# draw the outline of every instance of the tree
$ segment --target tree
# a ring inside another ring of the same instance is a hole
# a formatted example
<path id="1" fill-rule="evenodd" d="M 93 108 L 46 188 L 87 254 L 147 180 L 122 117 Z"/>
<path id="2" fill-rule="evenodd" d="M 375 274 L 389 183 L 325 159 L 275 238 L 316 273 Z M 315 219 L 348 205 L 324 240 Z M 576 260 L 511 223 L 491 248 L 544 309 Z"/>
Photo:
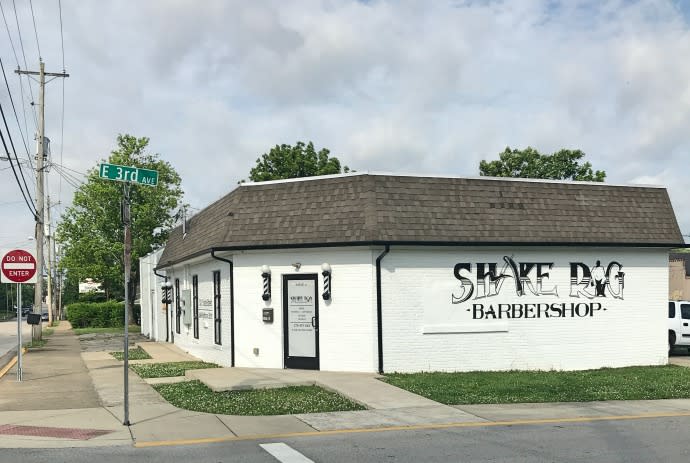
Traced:
<path id="1" fill-rule="evenodd" d="M 123 298 L 124 288 L 123 228 L 121 219 L 122 183 L 100 179 L 98 168 L 94 167 L 88 171 L 86 182 L 75 191 L 72 206 L 66 209 L 57 228 L 56 237 L 64 249 L 60 265 L 67 273 L 66 287 L 72 287 L 84 278 L 92 278 L 101 283 L 109 298 Z M 117 136 L 117 146 L 108 159 L 108 163 L 158 170 L 158 186 L 131 184 L 131 214 L 132 260 L 130 296 L 130 304 L 134 299 L 139 281 L 139 270 L 138 259 L 164 244 L 175 219 L 173 213 L 179 206 L 183 194 L 180 176 L 169 163 L 160 159 L 158 154 L 150 154 L 145 151 L 150 139 L 144 137 L 140 138 L 125 134 Z M 155 234 L 156 229 L 163 230 Z"/>
<path id="2" fill-rule="evenodd" d="M 543 155 L 533 148 L 529 147 L 524 150 L 512 149 L 508 146 L 499 156 L 500 160 L 486 161 L 482 160 L 479 167 L 481 176 L 510 177 L 571 180 L 604 182 L 606 175 L 604 171 L 593 171 L 590 162 L 579 163 L 586 154 L 580 150 L 572 150 L 562 149 L 550 155 Z"/>
<path id="3" fill-rule="evenodd" d="M 295 146 L 284 144 L 276 146 L 256 160 L 256 166 L 251 169 L 249 179 L 254 182 L 322 175 L 337 174 L 343 172 L 347 173 L 351 170 L 346 166 L 341 167 L 340 161 L 335 157 L 329 157 L 330 151 L 324 148 L 316 152 L 312 142 L 305 144 L 299 140 Z"/>

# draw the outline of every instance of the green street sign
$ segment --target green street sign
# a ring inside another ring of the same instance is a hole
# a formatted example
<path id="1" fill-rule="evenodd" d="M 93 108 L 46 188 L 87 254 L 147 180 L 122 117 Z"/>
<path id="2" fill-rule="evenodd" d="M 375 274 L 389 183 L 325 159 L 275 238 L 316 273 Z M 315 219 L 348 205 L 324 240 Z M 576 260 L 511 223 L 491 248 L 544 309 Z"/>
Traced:
<path id="1" fill-rule="evenodd" d="M 145 185 L 156 186 L 158 182 L 158 171 L 139 168 L 135 167 L 115 165 L 116 164 L 100 163 L 99 177 L 111 180 L 141 184 Z"/>

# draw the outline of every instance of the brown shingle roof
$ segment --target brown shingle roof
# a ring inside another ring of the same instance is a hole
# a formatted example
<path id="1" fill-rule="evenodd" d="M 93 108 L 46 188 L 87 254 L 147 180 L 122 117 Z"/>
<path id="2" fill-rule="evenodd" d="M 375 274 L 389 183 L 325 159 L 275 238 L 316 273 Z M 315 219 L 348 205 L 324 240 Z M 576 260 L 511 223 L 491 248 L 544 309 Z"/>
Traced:
<path id="1" fill-rule="evenodd" d="M 350 174 L 341 176 L 315 177 L 286 181 L 243 184 L 190 219 L 184 239 L 181 226 L 172 231 L 160 261 L 163 267 L 217 248 L 260 248 L 349 244 L 391 243 L 448 244 L 586 244 L 594 245 L 683 246 L 683 241 L 666 189 L 658 187 L 632 186 L 614 186 L 601 183 L 536 181 L 511 179 L 422 177 L 365 174 Z"/>

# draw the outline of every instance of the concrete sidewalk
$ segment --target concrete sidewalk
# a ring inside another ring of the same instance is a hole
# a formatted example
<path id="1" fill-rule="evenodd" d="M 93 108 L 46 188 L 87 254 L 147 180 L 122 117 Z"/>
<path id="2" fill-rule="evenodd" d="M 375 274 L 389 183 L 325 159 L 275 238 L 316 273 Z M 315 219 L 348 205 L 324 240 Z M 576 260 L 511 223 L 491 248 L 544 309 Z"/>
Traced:
<path id="1" fill-rule="evenodd" d="M 690 400 L 622 401 L 580 403 L 450 406 L 439 404 L 379 381 L 377 375 L 312 371 L 227 368 L 187 371 L 187 379 L 199 379 L 217 391 L 300 384 L 315 384 L 338 392 L 369 407 L 361 411 L 256 417 L 219 415 L 180 410 L 169 404 L 146 382 L 130 370 L 129 381 L 130 426 L 123 426 L 124 402 L 123 364 L 105 351 L 81 352 L 79 342 L 66 322 L 62 322 L 43 349 L 29 352 L 25 357 L 24 382 L 16 383 L 13 369 L 0 380 L 0 447 L 71 447 L 134 444 L 138 446 L 249 438 L 358 429 L 454 426 L 484 426 L 542 422 L 630 417 L 690 415 Z M 140 345 L 158 361 L 178 361 L 194 359 L 173 345 L 147 342 Z"/>

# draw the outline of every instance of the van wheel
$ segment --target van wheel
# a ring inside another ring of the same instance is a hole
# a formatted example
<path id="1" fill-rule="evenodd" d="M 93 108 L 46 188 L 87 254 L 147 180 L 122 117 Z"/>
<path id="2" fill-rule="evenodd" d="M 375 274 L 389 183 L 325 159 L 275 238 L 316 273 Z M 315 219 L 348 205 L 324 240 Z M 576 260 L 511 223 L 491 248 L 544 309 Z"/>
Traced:
<path id="1" fill-rule="evenodd" d="M 676 336 L 674 332 L 673 331 L 669 331 L 668 337 L 669 343 L 669 355 L 673 349 L 674 346 L 676 341 Z"/>

